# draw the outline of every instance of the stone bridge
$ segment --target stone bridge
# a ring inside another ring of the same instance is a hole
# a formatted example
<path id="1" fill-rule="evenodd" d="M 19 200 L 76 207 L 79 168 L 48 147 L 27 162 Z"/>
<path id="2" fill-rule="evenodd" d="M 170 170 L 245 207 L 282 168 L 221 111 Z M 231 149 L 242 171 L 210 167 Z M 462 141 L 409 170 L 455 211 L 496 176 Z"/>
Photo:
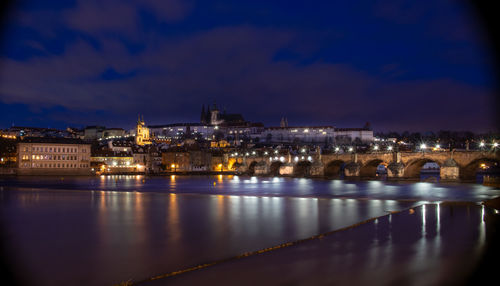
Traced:
<path id="1" fill-rule="evenodd" d="M 326 177 L 356 177 L 365 178 L 376 177 L 377 167 L 381 164 L 386 166 L 388 179 L 418 179 L 422 168 L 425 163 L 434 162 L 439 165 L 440 178 L 445 181 L 474 180 L 476 173 L 482 164 L 486 166 L 500 165 L 500 152 L 472 151 L 440 151 L 438 152 L 377 152 L 362 154 L 351 153 L 337 154 L 319 154 L 319 152 L 313 154 L 295 155 L 290 154 L 274 156 L 240 156 L 227 158 L 226 162 L 229 169 L 244 173 L 258 175 L 268 175 Z"/>

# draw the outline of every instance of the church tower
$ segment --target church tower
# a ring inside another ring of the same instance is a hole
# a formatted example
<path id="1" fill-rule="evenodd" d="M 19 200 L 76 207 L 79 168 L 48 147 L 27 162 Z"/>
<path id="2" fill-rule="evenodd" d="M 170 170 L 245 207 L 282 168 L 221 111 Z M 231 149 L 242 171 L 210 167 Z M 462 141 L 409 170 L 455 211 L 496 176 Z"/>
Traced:
<path id="1" fill-rule="evenodd" d="M 286 117 L 282 117 L 280 124 L 280 127 L 288 127 L 288 122 Z"/>
<path id="2" fill-rule="evenodd" d="M 206 124 L 206 116 L 204 104 L 202 105 L 202 109 L 200 117 L 200 121 L 202 124 Z"/>
<path id="3" fill-rule="evenodd" d="M 217 107 L 215 101 L 211 110 L 210 124 L 213 125 L 217 125 L 219 122 L 219 111 Z"/>
<path id="4" fill-rule="evenodd" d="M 138 145 L 142 146 L 147 144 L 151 144 L 150 137 L 150 132 L 149 128 L 146 127 L 145 122 L 143 116 L 141 120 L 140 114 L 138 117 L 138 121 L 136 126 L 136 130 L 135 143 Z"/>

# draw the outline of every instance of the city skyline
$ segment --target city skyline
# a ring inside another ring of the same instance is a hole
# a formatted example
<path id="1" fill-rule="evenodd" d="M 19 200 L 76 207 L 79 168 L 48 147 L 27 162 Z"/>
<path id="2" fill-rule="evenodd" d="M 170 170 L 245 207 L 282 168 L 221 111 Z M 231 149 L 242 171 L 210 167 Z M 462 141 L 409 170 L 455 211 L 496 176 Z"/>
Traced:
<path id="1" fill-rule="evenodd" d="M 497 10 L 486 0 L 356 0 L 352 1 L 302 0 L 8 0 L 0 2 L 0 243 L 3 285 L 269 285 L 486 285 L 498 277 L 497 261 L 500 254 L 500 96 L 500 52 Z"/>
<path id="2" fill-rule="evenodd" d="M 292 125 L 331 125 L 339 127 L 361 127 L 368 121 L 376 131 L 405 131 L 471 130 L 477 132 L 493 131 L 497 128 L 495 120 L 495 83 L 493 54 L 486 33 L 470 3 L 406 3 L 402 1 L 359 3 L 339 3 L 317 2 L 311 5 L 297 1 L 268 3 L 219 1 L 209 4 L 196 1 L 171 1 L 160 2 L 81 1 L 39 4 L 36 0 L 10 4 L 3 26 L 0 62 L 0 123 L 4 129 L 13 125 L 60 128 L 72 126 L 100 125 L 131 128 L 138 113 L 143 114 L 147 123 L 152 125 L 182 122 L 197 122 L 202 104 L 218 103 L 229 111 L 242 114 L 246 120 L 276 127 L 284 115 Z"/>

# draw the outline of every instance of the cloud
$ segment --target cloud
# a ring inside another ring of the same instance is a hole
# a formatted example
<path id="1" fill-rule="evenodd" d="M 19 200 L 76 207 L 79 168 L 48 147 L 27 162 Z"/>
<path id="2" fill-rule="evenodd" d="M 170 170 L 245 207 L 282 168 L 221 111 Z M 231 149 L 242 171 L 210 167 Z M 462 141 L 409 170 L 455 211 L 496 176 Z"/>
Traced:
<path id="1" fill-rule="evenodd" d="M 80 0 L 74 8 L 63 12 L 64 21 L 73 29 L 96 35 L 100 35 L 108 33 L 115 33 L 132 37 L 138 37 L 141 32 L 139 13 L 142 9 L 146 10 L 156 16 L 160 21 L 169 22 L 174 22 L 183 20 L 188 15 L 192 8 L 192 4 L 190 1 L 172 0 L 167 0 L 157 1 L 151 0 L 129 1 L 112 0 L 108 1 L 90 0 Z"/>
<path id="2" fill-rule="evenodd" d="M 129 3 L 122 1 L 97 1 L 88 0 L 84 1 L 78 1 L 77 6 L 63 13 L 64 20 L 71 28 L 89 33 L 116 32 L 137 33 L 137 12 L 135 7 Z"/>
<path id="3" fill-rule="evenodd" d="M 350 65 L 326 62 L 311 56 L 329 42 L 323 39 L 335 37 L 341 46 L 339 36 L 327 34 L 334 28 L 323 31 L 255 27 L 247 25 L 206 28 L 172 36 L 144 32 L 141 21 L 141 10 L 153 15 L 155 23 L 169 24 L 187 19 L 193 11 L 193 2 L 176 0 L 108 1 L 81 0 L 73 7 L 65 7 L 57 11 L 39 10 L 20 13 L 19 24 L 38 30 L 44 38 L 58 38 L 60 29 L 66 29 L 74 32 L 60 53 L 54 54 L 44 41 L 26 40 L 24 43 L 44 56 L 35 56 L 23 61 L 0 57 L 0 101 L 9 104 L 26 104 L 33 108 L 48 110 L 55 106 L 59 107 L 62 118 L 73 111 L 72 122 L 96 112 L 114 114 L 118 117 L 133 118 L 139 112 L 160 123 L 197 120 L 201 104 L 211 103 L 215 99 L 222 104 L 227 104 L 232 112 L 242 112 L 245 117 L 254 121 L 279 122 L 280 116 L 286 115 L 291 122 L 307 121 L 340 126 L 362 124 L 367 121 L 389 128 L 445 128 L 491 126 L 491 91 L 446 78 L 435 78 L 431 80 L 408 80 L 408 67 L 399 63 L 389 62 L 381 68 L 380 77 Z M 419 22 L 426 11 L 419 5 L 415 11 L 412 4 L 389 6 L 384 2 L 374 10 L 381 17 L 402 23 Z M 139 51 L 131 52 L 132 44 L 142 45 Z M 275 57 L 284 51 L 294 55 L 289 57 Z M 455 57 L 462 58 L 463 51 L 459 49 Z M 399 80 L 401 73 L 405 73 L 407 80 Z"/>
<path id="4" fill-rule="evenodd" d="M 282 30 L 254 28 L 247 26 L 217 28 L 197 33 L 178 41 L 165 40 L 138 54 L 130 54 L 122 43 L 107 39 L 99 50 L 83 41 L 79 41 L 70 46 L 63 55 L 32 59 L 28 61 L 1 60 L 0 71 L 0 100 L 5 103 L 21 103 L 48 108 L 55 105 L 82 113 L 107 110 L 123 117 L 125 121 L 140 112 L 162 123 L 178 120 L 196 121 L 201 104 L 211 103 L 213 99 L 231 106 L 233 111 L 254 114 L 252 120 L 269 120 L 284 114 L 290 118 L 308 118 L 312 121 L 323 122 L 336 125 L 355 119 L 362 122 L 369 121 L 393 128 L 404 126 L 420 127 L 424 121 L 428 128 L 441 128 L 472 127 L 478 123 L 492 125 L 488 120 L 489 91 L 447 79 L 420 81 L 393 81 L 378 78 L 347 65 L 316 62 L 308 65 L 298 65 L 291 61 L 273 61 L 274 54 L 293 40 L 295 34 Z M 98 77 L 109 71 L 115 72 L 113 80 Z"/>
<path id="5" fill-rule="evenodd" d="M 139 15 L 141 11 L 146 11 L 155 17 L 160 22 L 172 23 L 181 21 L 188 17 L 194 6 L 191 0 L 164 0 L 160 1 L 152 0 L 137 0 L 133 1 L 119 0 L 108 0 L 104 1 L 96 0 L 78 0 L 74 6 L 70 7 L 65 6 L 57 9 L 45 8 L 43 6 L 32 9 L 23 9 L 25 6 L 18 7 L 10 12 L 8 22 L 12 24 L 30 28 L 35 30 L 45 37 L 54 38 L 58 36 L 58 32 L 62 29 L 69 29 L 81 33 L 85 33 L 100 38 L 111 35 L 119 35 L 128 37 L 137 40 L 141 37 L 141 20 Z M 34 4 L 29 2 L 25 5 L 29 8 L 30 4 Z"/>
<path id="6" fill-rule="evenodd" d="M 182 20 L 187 17 L 193 8 L 194 4 L 189 0 L 164 0 L 160 1 L 154 0 L 142 0 L 138 2 L 148 9 L 149 9 L 155 13 L 161 21 L 170 22 L 178 21 Z"/>

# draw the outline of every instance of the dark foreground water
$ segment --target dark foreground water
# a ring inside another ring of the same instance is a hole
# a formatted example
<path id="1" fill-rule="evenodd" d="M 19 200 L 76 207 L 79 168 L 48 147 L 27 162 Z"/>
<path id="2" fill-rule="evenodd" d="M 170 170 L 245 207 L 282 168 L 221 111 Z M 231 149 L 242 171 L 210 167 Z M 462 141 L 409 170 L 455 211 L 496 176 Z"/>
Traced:
<path id="1" fill-rule="evenodd" d="M 167 278 L 139 283 L 143 286 L 176 285 L 343 285 L 487 285 L 497 280 L 499 247 L 498 232 L 500 217 L 493 210 L 474 205 L 457 205 L 445 203 L 421 205 L 410 210 L 384 216 L 356 227 L 334 233 L 319 239 L 311 240 L 292 246 L 219 264 L 206 268 Z"/>
<path id="2" fill-rule="evenodd" d="M 221 259 L 338 229 L 375 217 L 388 217 L 388 213 L 421 205 L 425 202 L 461 201 L 480 202 L 500 195 L 500 190 L 478 185 L 443 185 L 427 183 L 385 183 L 378 181 L 350 182 L 343 181 L 225 176 L 203 177 L 175 177 L 112 176 L 86 178 L 52 177 L 0 178 L 0 199 L 2 226 L 2 236 L 8 265 L 24 285 L 109 285 L 129 280 L 139 281 L 149 277 Z M 448 239 L 443 239 L 441 244 L 424 244 L 419 250 L 400 256 L 406 259 L 424 259 L 431 248 L 439 252 Z M 481 248 L 479 234 L 466 244 Z M 390 253 L 382 252 L 379 257 L 397 264 Z M 383 240 L 388 247 L 396 247 L 395 242 Z M 257 264 L 267 264 L 266 259 Z M 477 229 L 482 221 L 477 220 Z M 458 230 L 461 223 L 455 223 Z M 357 254 L 353 249 L 351 256 Z"/>

